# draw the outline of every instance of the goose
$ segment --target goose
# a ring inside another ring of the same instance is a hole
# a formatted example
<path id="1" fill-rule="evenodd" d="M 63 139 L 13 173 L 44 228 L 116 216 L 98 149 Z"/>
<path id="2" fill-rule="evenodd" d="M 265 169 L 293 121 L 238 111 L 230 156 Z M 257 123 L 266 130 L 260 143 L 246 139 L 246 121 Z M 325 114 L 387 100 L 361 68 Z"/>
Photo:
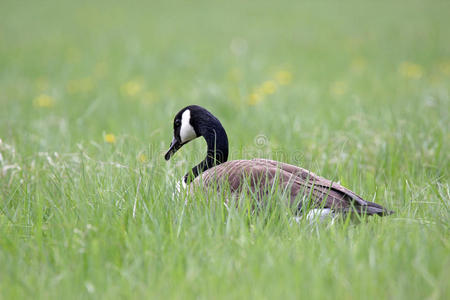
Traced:
<path id="1" fill-rule="evenodd" d="M 308 217 L 319 215 L 321 221 L 325 216 L 346 215 L 351 212 L 360 215 L 375 215 L 384 216 L 394 213 L 378 204 L 367 201 L 355 193 L 339 184 L 319 176 L 308 170 L 294 165 L 268 159 L 256 158 L 249 160 L 235 160 L 227 161 L 229 148 L 227 134 L 220 121 L 208 110 L 198 105 L 190 105 L 181 109 L 175 116 L 173 124 L 173 138 L 164 160 L 168 161 L 182 146 L 199 137 L 203 137 L 207 145 L 207 151 L 206 158 L 184 175 L 181 183 L 185 187 L 200 186 L 217 190 L 222 187 L 226 187 L 233 195 L 239 195 L 247 190 L 256 196 L 256 201 L 262 201 L 271 193 L 273 185 L 277 185 L 281 190 L 289 192 L 287 198 L 298 212 L 306 211 L 304 198 L 309 198 L 308 206 L 309 210 Z"/>

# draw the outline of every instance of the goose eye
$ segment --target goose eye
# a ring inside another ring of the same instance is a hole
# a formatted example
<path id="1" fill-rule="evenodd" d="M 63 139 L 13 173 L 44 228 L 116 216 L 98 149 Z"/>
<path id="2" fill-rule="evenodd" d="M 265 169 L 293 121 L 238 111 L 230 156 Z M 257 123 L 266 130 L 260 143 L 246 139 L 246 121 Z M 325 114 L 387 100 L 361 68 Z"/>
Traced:
<path id="1" fill-rule="evenodd" d="M 179 127 L 181 124 L 180 120 L 178 118 L 176 121 L 175 119 L 174 125 L 175 127 Z"/>

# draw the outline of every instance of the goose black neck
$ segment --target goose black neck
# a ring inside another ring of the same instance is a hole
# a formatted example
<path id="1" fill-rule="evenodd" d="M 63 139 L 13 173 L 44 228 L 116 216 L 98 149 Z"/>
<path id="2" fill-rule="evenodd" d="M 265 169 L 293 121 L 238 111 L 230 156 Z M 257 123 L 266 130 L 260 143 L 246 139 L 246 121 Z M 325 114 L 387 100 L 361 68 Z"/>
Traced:
<path id="1" fill-rule="evenodd" d="M 191 171 L 184 176 L 184 182 L 189 183 L 194 179 L 200 174 L 210 168 L 227 161 L 228 157 L 228 140 L 227 135 L 222 125 L 216 118 L 211 115 L 214 119 L 209 119 L 205 126 L 199 126 L 200 131 L 200 135 L 203 136 L 207 144 L 207 153 L 206 158 L 197 165 L 198 166 L 193 167 Z"/>

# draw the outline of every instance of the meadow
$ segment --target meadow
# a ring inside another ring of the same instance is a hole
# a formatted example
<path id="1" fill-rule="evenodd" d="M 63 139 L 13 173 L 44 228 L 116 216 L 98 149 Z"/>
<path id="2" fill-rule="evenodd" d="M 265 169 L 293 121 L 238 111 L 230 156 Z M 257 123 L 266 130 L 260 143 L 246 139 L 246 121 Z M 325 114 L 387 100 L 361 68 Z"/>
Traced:
<path id="1" fill-rule="evenodd" d="M 450 299 L 449 172 L 450 3 L 446 1 L 193 1 L 129 1 L 0 1 L 0 299 L 414 299 Z M 245 210 L 223 207 L 221 200 L 207 202 L 200 194 L 185 201 L 173 196 L 175 183 L 207 153 L 201 138 L 185 146 L 168 163 L 162 158 L 172 138 L 173 116 L 189 103 L 202 105 L 219 117 L 229 136 L 231 159 L 259 157 L 272 158 L 300 166 L 345 185 L 368 200 L 376 202 L 396 211 L 392 216 L 330 225 L 298 224 L 281 208 L 250 215 Z"/>

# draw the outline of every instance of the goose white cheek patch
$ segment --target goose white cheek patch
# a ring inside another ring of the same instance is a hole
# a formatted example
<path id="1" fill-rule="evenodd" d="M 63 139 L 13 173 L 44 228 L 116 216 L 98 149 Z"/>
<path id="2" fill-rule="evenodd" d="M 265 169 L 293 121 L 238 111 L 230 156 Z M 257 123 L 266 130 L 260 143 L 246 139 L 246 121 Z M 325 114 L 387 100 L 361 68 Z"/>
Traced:
<path id="1" fill-rule="evenodd" d="M 197 136 L 193 127 L 191 126 L 190 121 L 190 110 L 188 109 L 183 112 L 182 117 L 181 123 L 180 134 L 181 142 L 184 143 L 193 139 L 197 137 Z"/>

